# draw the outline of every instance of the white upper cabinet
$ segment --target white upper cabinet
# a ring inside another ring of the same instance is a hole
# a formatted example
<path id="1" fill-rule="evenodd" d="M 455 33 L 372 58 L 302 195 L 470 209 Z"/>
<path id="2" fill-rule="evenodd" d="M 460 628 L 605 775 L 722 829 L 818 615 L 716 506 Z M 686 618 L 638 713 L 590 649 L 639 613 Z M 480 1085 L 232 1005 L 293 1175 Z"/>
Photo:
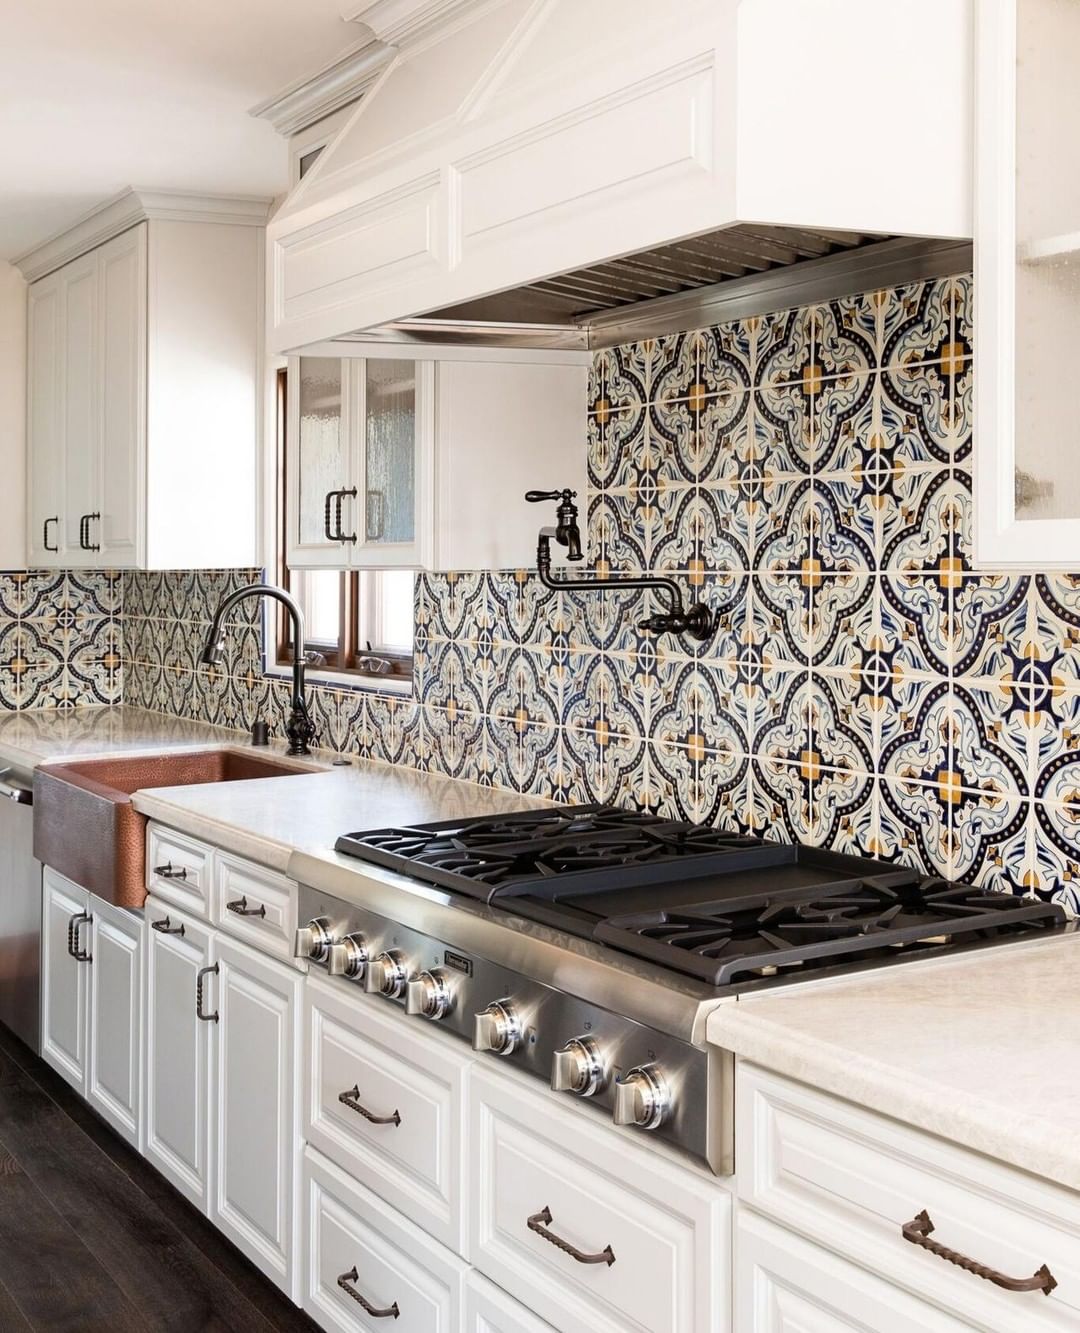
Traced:
<path id="1" fill-rule="evenodd" d="M 264 206 L 241 200 L 234 215 L 220 199 L 205 208 L 188 196 L 135 196 L 130 192 L 19 262 L 30 282 L 28 330 L 28 441 L 29 509 L 28 560 L 31 566 L 176 568 L 248 565 L 256 558 L 258 381 Z"/>
<path id="2" fill-rule="evenodd" d="M 676 11 L 648 0 L 490 0 L 375 0 L 364 7 L 363 22 L 394 51 L 383 73 L 268 225 L 268 337 L 273 352 L 294 352 L 321 340 L 461 305 L 640 251 L 743 223 L 917 236 L 968 237 L 971 229 L 971 0 L 681 0 Z M 933 150 L 918 154 L 916 189 L 883 144 L 912 145 L 912 117 L 933 105 Z M 862 110 L 852 90 L 863 82 L 873 103 Z"/>
<path id="3" fill-rule="evenodd" d="M 1073 389 L 1076 347 L 1080 341 L 1080 6 L 1072 0 L 985 0 L 978 9 L 976 304 L 975 346 L 980 370 L 976 377 L 976 560 L 983 565 L 1076 568 L 1080 560 L 1080 490 L 1075 479 L 1080 433 Z"/>
<path id="4" fill-rule="evenodd" d="M 535 559 L 535 531 L 521 522 L 525 490 L 571 487 L 584 497 L 586 354 L 571 352 L 507 352 L 413 348 L 343 345 L 313 348 L 314 353 L 288 360 L 287 477 L 288 561 L 291 567 L 467 569 L 528 567 Z M 551 517 L 536 509 L 536 528 Z"/>

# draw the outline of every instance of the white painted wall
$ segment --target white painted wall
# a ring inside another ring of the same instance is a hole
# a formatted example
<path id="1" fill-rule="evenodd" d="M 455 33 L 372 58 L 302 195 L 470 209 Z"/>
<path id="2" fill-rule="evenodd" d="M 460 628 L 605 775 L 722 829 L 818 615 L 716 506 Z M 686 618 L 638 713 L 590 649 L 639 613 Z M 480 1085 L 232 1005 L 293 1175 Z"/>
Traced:
<path id="1" fill-rule="evenodd" d="M 25 566 L 25 514 L 26 492 L 25 452 L 25 402 L 26 284 L 19 271 L 7 262 L 0 261 L 0 570 L 20 569 Z"/>

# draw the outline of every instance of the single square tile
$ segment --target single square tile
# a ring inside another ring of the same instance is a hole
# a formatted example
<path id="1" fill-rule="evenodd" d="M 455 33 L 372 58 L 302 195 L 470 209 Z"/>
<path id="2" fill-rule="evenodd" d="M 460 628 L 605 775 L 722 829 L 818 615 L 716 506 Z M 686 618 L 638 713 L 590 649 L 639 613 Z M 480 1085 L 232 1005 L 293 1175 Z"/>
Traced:
<path id="1" fill-rule="evenodd" d="M 835 852 L 859 856 L 874 855 L 877 828 L 876 787 L 874 778 L 868 773 L 850 769 L 823 767 L 814 782 L 814 823 L 812 835 L 814 844 Z"/>
<path id="2" fill-rule="evenodd" d="M 697 362 L 697 377 L 707 396 L 744 393 L 751 387 L 761 321 L 748 320 L 732 322 L 704 330 L 695 335 Z"/>
<path id="3" fill-rule="evenodd" d="M 892 570 L 881 575 L 877 581 L 878 597 L 877 607 L 880 648 L 892 674 L 945 675 L 950 671 L 954 647 L 954 627 L 952 619 L 952 585 L 949 576 Z"/>
<path id="4" fill-rule="evenodd" d="M 951 768 L 962 788 L 1001 798 L 1027 797 L 1030 788 L 1033 736 L 1026 692 L 1004 689 L 983 689 L 976 686 L 958 684 L 953 688 L 951 731 Z"/>
<path id="5" fill-rule="evenodd" d="M 946 809 L 958 799 L 962 783 L 960 775 L 952 769 L 952 741 L 953 729 L 952 706 L 948 682 L 943 681 L 924 691 L 919 689 L 905 710 L 899 711 L 890 722 L 877 764 L 877 770 L 892 782 L 911 782 L 932 787 Z"/>
<path id="6" fill-rule="evenodd" d="M 960 439 L 954 419 L 953 361 L 928 364 L 920 362 L 886 366 L 880 377 L 880 418 L 899 455 L 916 463 L 924 462 L 951 463 L 960 447 Z"/>
<path id="7" fill-rule="evenodd" d="M 816 667 L 856 672 L 870 666 L 870 658 L 879 651 L 879 641 L 876 634 L 875 580 L 868 574 L 822 575 L 813 592 L 812 614 L 811 661 Z"/>
<path id="8" fill-rule="evenodd" d="M 823 574 L 868 574 L 875 566 L 875 553 L 879 540 L 881 518 L 880 511 L 881 496 L 868 492 L 861 479 L 852 476 L 815 478 L 813 489 L 813 505 L 814 555 Z"/>
<path id="9" fill-rule="evenodd" d="M 813 581 L 800 574 L 755 574 L 751 586 L 751 603 L 747 636 L 742 651 L 743 656 L 757 656 L 770 662 L 808 665 L 813 635 L 812 616 Z"/>
<path id="10" fill-rule="evenodd" d="M 811 317 L 814 361 L 823 377 L 863 375 L 876 369 L 878 352 L 878 309 L 875 292 L 838 299 L 812 308 Z"/>
<path id="11" fill-rule="evenodd" d="M 753 382 L 755 386 L 790 384 L 803 384 L 817 377 L 817 370 L 813 363 L 813 328 L 811 308 L 797 308 L 791 310 L 770 314 L 746 321 L 756 331 Z"/>
<path id="12" fill-rule="evenodd" d="M 813 793 L 815 768 L 812 764 L 784 762 L 756 756 L 752 761 L 751 807 L 750 818 L 751 830 L 759 836 L 780 841 L 808 843 L 812 840 L 815 824 Z"/>
<path id="13" fill-rule="evenodd" d="M 877 718 L 873 711 L 860 706 L 858 681 L 850 676 L 815 673 L 811 678 L 809 697 L 811 746 L 823 768 L 851 773 L 871 774 L 874 770 L 874 758 L 877 751 Z M 832 785 L 837 789 L 838 779 Z"/>
<path id="14" fill-rule="evenodd" d="M 756 456 L 770 471 L 792 475 L 809 473 L 814 460 L 815 446 L 815 414 L 817 381 L 805 386 L 801 384 L 763 384 L 756 389 L 753 398 L 754 424 L 753 443 Z"/>
<path id="15" fill-rule="evenodd" d="M 1033 839 L 1035 824 L 1031 803 L 988 795 L 968 805 L 953 818 L 953 875 L 987 892 L 1002 892 L 1022 895 L 1031 891 L 1036 873 Z"/>
<path id="16" fill-rule="evenodd" d="M 882 365 L 903 365 L 941 361 L 948 354 L 953 338 L 952 307 L 950 299 L 951 279 L 946 278 L 913 283 L 889 291 L 883 310 L 881 360 Z"/>
<path id="17" fill-rule="evenodd" d="M 821 570 L 814 548 L 814 539 L 818 519 L 813 488 L 809 479 L 802 479 L 789 486 L 781 482 L 764 486 L 765 511 L 759 524 L 755 513 L 755 536 L 753 544 L 753 569 L 761 573 L 799 572 L 812 580 Z"/>
<path id="18" fill-rule="evenodd" d="M 858 461 L 857 442 L 871 438 L 874 427 L 874 395 L 877 379 L 873 374 L 851 370 L 819 383 L 814 394 L 811 427 L 811 456 L 815 470 L 823 472 L 852 470 Z"/>
<path id="19" fill-rule="evenodd" d="M 1030 585 L 1029 576 L 1010 573 L 966 573 L 954 583 L 950 621 L 950 636 L 953 648 L 953 671 L 956 676 L 998 677 L 1004 681 L 1013 680 L 1018 684 L 1026 683 L 1025 660 L 1030 660 L 1030 650 L 1024 647 L 1032 641 L 1026 636 L 1019 643 L 1014 635 L 1021 625 L 1035 626 L 1030 618 L 1028 601 Z"/>
<path id="20" fill-rule="evenodd" d="M 950 804 L 942 801 L 939 787 L 908 779 L 878 780 L 878 798 L 877 855 L 886 860 L 946 878 L 951 878 L 952 854 L 950 831 Z"/>

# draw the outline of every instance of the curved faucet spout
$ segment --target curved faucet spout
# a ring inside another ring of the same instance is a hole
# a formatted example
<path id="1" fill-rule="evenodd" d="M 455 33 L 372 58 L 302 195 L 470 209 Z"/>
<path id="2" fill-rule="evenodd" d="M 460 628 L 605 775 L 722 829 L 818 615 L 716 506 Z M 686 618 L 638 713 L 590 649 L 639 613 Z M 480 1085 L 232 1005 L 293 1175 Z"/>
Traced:
<path id="1" fill-rule="evenodd" d="M 293 649 L 291 710 L 286 726 L 290 755 L 310 755 L 310 743 L 315 739 L 316 729 L 311 719 L 306 699 L 304 645 L 305 641 L 304 618 L 300 606 L 287 590 L 273 585 L 260 583 L 244 586 L 225 596 L 217 607 L 200 656 L 201 663 L 210 667 L 218 661 L 223 647 L 222 626 L 228 613 L 241 601 L 251 597 L 269 597 L 283 605 L 288 612 Z"/>

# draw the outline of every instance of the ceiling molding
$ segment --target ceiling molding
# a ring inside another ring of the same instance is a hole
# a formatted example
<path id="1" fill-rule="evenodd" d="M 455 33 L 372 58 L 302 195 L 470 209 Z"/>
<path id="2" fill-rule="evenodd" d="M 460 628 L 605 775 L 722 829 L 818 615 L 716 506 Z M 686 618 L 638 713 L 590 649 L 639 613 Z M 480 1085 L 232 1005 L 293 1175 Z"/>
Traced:
<path id="1" fill-rule="evenodd" d="M 408 46 L 467 6 L 474 6 L 476 0 L 365 0 L 359 4 L 355 2 L 343 15 L 346 20 L 361 23 L 370 28 L 377 40 L 401 48 Z"/>
<path id="2" fill-rule="evenodd" d="M 371 86 L 395 54 L 394 48 L 381 40 L 367 38 L 341 57 L 320 69 L 316 74 L 294 83 L 251 109 L 250 116 L 267 120 L 278 133 L 287 136 L 294 135 L 360 98 Z"/>
<path id="3" fill-rule="evenodd" d="M 149 219 L 265 227 L 273 203 L 271 199 L 249 196 L 232 196 L 168 190 L 139 190 L 129 187 L 82 216 L 70 226 L 12 261 L 29 283 L 35 281 L 142 221 Z"/>

